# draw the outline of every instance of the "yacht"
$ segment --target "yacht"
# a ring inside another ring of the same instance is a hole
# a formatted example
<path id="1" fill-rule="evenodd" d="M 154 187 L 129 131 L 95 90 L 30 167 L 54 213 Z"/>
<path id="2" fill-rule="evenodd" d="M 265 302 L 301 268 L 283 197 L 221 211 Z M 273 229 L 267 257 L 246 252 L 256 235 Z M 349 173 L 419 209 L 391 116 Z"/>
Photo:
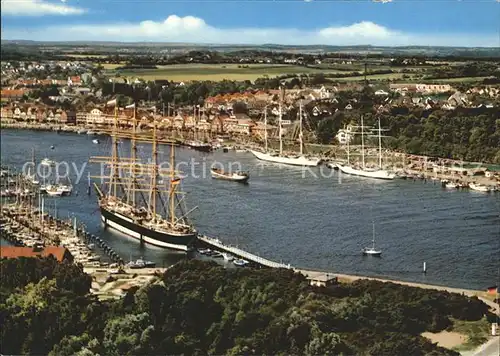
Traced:
<path id="1" fill-rule="evenodd" d="M 362 156 L 362 167 L 353 166 L 349 164 L 349 138 L 347 141 L 347 164 L 345 165 L 337 164 L 337 166 L 341 172 L 347 174 L 351 175 L 364 177 L 385 180 L 392 180 L 396 178 L 396 174 L 383 169 L 382 166 L 381 134 L 382 129 L 380 127 L 380 118 L 378 121 L 378 127 L 379 151 L 379 163 L 378 168 L 367 168 L 365 163 L 364 142 L 364 134 L 363 115 L 361 118 L 361 128 L 362 146 L 361 150 Z"/>
<path id="2" fill-rule="evenodd" d="M 447 181 L 445 184 L 445 188 L 450 189 L 457 189 L 459 188 L 459 184 L 454 182 Z"/>
<path id="3" fill-rule="evenodd" d="M 225 172 L 221 169 L 215 168 L 211 168 L 211 172 L 212 178 L 217 179 L 233 181 L 244 183 L 246 183 L 247 182 L 249 178 L 249 174 L 246 172 L 241 172 L 227 173 Z"/>
<path id="4" fill-rule="evenodd" d="M 45 192 L 50 196 L 62 196 L 63 194 L 62 189 L 61 191 L 57 185 L 48 185 L 46 186 L 45 187 Z"/>
<path id="5" fill-rule="evenodd" d="M 317 166 L 321 163 L 321 159 L 306 157 L 303 153 L 303 145 L 302 118 L 302 103 L 300 103 L 299 114 L 299 133 L 300 151 L 299 155 L 287 155 L 283 154 L 282 125 L 282 104 L 280 100 L 279 109 L 279 140 L 280 144 L 279 153 L 272 153 L 268 151 L 267 126 L 267 106 L 264 110 L 265 144 L 264 152 L 253 150 L 249 150 L 257 159 L 270 162 L 298 166 Z"/>
<path id="6" fill-rule="evenodd" d="M 57 163 L 56 162 L 47 158 L 44 158 L 40 163 L 41 165 L 48 166 L 53 166 Z"/>
<path id="7" fill-rule="evenodd" d="M 93 144 L 98 144 L 101 142 L 97 139 L 94 139 L 92 140 Z"/>
<path id="8" fill-rule="evenodd" d="M 243 259 L 235 259 L 233 262 L 234 265 L 241 267 L 243 267 L 249 264 L 249 262 Z"/>
<path id="9" fill-rule="evenodd" d="M 488 186 L 481 184 L 479 184 L 474 182 L 469 184 L 469 187 L 473 190 L 481 192 L 490 192 L 491 190 Z"/>
<path id="10" fill-rule="evenodd" d="M 382 251 L 375 248 L 375 226 L 373 222 L 373 227 L 372 246 L 370 247 L 365 247 L 362 251 L 363 255 L 378 256 L 382 255 Z"/>

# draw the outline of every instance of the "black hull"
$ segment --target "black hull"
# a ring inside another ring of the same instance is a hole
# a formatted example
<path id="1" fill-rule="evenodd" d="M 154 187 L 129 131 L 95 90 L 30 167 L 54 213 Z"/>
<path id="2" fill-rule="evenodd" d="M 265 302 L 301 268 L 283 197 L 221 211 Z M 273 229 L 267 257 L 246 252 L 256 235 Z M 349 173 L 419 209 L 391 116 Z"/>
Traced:
<path id="1" fill-rule="evenodd" d="M 125 219 L 115 213 L 109 211 L 102 207 L 100 209 L 103 222 L 108 226 L 139 240 L 156 246 L 178 250 L 189 251 L 194 248 L 197 238 L 196 232 L 187 234 L 178 235 L 170 233 L 155 231 Z"/>
<path id="2" fill-rule="evenodd" d="M 211 152 L 212 148 L 211 146 L 188 146 L 192 149 L 201 152 L 207 152 L 205 153 Z"/>

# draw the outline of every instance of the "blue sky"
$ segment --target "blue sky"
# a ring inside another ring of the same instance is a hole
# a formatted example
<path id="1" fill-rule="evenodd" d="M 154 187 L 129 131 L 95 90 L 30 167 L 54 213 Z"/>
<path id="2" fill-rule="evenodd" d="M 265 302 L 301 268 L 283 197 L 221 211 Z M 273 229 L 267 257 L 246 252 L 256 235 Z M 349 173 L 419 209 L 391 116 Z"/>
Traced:
<path id="1" fill-rule="evenodd" d="M 500 47 L 500 2 L 493 0 L 395 0 L 388 3 L 376 3 L 369 0 L 276 0 L 272 1 L 258 0 L 239 1 L 235 0 L 139 0 L 3 0 L 1 16 L 2 24 L 2 39 L 143 41 L 212 43 L 243 43 L 320 44 L 343 45 L 369 44 L 376 45 L 432 45 Z"/>

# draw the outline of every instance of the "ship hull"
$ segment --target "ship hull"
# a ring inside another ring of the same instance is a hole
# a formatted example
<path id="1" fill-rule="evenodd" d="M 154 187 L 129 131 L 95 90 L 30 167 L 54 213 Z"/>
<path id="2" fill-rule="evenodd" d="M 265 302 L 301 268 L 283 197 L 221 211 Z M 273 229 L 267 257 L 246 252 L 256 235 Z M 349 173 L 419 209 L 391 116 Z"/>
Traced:
<path id="1" fill-rule="evenodd" d="M 228 175 L 214 171 L 212 169 L 211 174 L 213 179 L 217 179 L 224 180 L 233 181 L 242 183 L 246 183 L 249 179 L 249 175 Z"/>
<path id="2" fill-rule="evenodd" d="M 156 231 L 137 224 L 127 217 L 115 212 L 110 211 L 103 207 L 100 207 L 101 219 L 104 224 L 112 228 L 138 240 L 143 241 L 152 245 L 165 248 L 183 251 L 189 251 L 193 249 L 197 238 L 196 232 L 188 233 L 171 233 Z"/>
<path id="3" fill-rule="evenodd" d="M 267 153 L 260 152 L 252 150 L 250 152 L 257 158 L 260 160 L 277 163 L 296 166 L 318 166 L 321 160 L 319 159 L 309 159 L 303 156 L 296 157 L 292 157 L 274 156 Z"/>
<path id="4" fill-rule="evenodd" d="M 343 166 L 339 164 L 338 167 L 341 172 L 346 174 L 364 177 L 377 179 L 388 180 L 392 180 L 395 178 L 395 174 L 390 173 L 384 170 L 370 171 L 361 170 L 357 169 L 347 166 Z"/>

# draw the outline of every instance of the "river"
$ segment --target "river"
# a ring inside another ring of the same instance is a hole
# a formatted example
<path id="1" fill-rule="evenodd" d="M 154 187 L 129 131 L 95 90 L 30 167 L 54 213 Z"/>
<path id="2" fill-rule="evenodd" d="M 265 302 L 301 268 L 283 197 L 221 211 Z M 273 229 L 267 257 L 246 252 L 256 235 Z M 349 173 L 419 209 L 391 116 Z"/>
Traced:
<path id="1" fill-rule="evenodd" d="M 342 273 L 375 276 L 409 281 L 475 289 L 483 289 L 497 282 L 499 274 L 498 257 L 500 253 L 500 194 L 487 194 L 470 191 L 449 191 L 432 182 L 396 180 L 382 181 L 346 176 L 322 167 L 304 173 L 301 168 L 275 165 L 258 161 L 250 153 L 222 152 L 207 154 L 183 148 L 177 148 L 177 160 L 186 163 L 182 170 L 189 174 L 183 181 L 183 190 L 187 192 L 186 200 L 189 208 L 199 206 L 191 217 L 200 232 L 238 246 L 270 259 L 289 263 L 294 266 Z M 85 165 L 91 155 L 109 155 L 109 138 L 100 137 L 101 145 L 92 144 L 93 137 L 75 134 L 13 130 L 1 130 L 1 149 L 2 163 L 20 167 L 31 158 L 31 149 L 35 149 L 38 161 L 45 157 L 74 164 L 77 170 L 85 169 L 83 177 L 75 186 L 74 194 L 69 197 L 47 199 L 46 206 L 61 217 L 76 216 L 92 233 L 101 235 L 124 259 L 143 257 L 155 261 L 160 266 L 167 266 L 185 257 L 181 254 L 146 245 L 110 230 L 102 231 L 95 194 L 87 195 L 87 169 L 97 175 L 100 169 L 97 165 Z M 209 169 L 214 160 L 226 165 L 230 162 L 240 162 L 242 169 L 250 171 L 251 179 L 248 185 L 210 179 Z M 360 252 L 363 247 L 371 245 L 373 223 L 374 222 L 377 247 L 384 251 L 381 258 L 363 257 Z M 168 160 L 169 146 L 160 146 L 161 160 Z M 146 156 L 150 148 L 140 145 L 139 153 Z M 71 181 L 76 182 L 76 170 L 71 168 Z M 124 151 L 128 150 L 129 142 L 119 144 Z M 427 265 L 427 274 L 421 273 L 424 260 Z"/>

